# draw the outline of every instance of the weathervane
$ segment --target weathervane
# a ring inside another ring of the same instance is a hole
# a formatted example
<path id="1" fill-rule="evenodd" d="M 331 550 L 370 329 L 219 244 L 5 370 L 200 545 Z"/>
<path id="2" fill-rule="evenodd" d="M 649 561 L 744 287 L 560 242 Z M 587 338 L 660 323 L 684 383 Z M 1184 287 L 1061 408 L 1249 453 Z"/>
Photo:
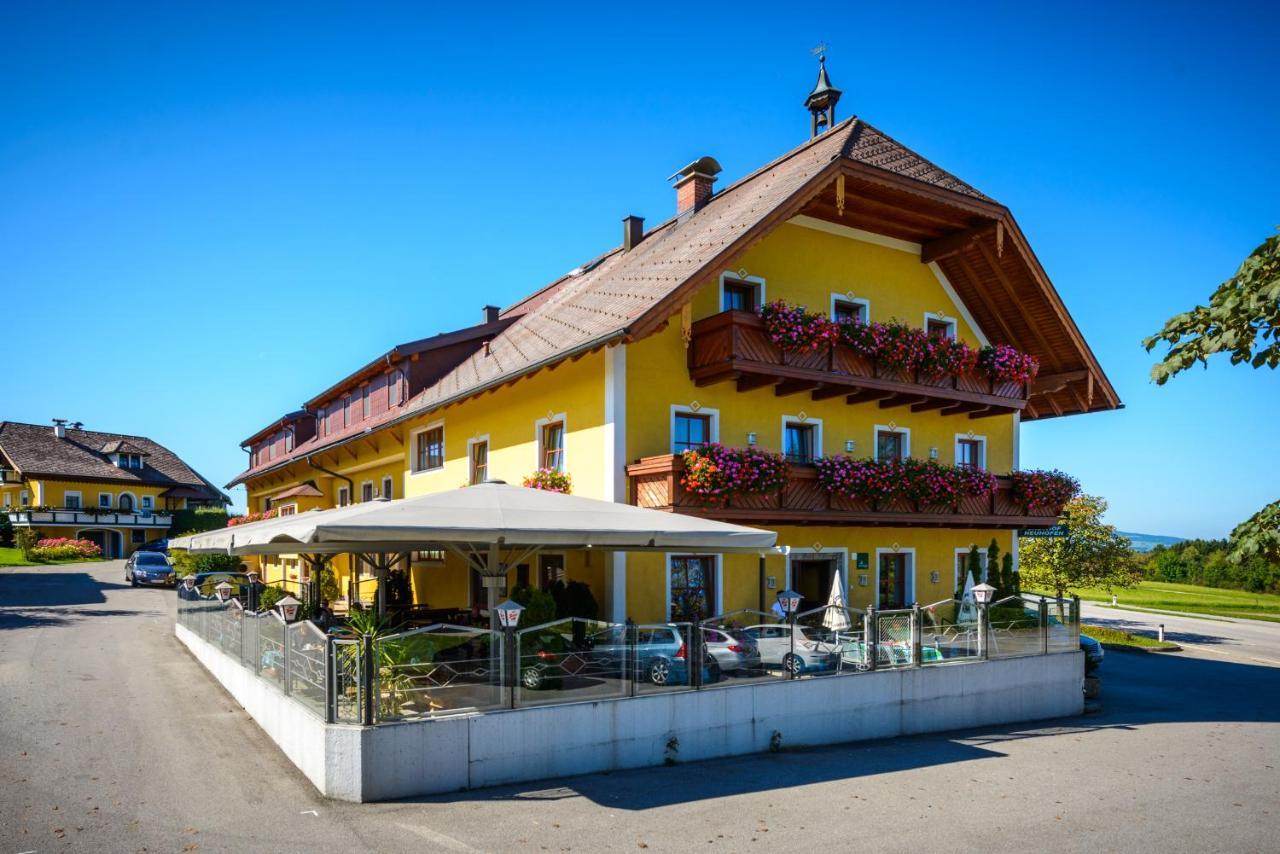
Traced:
<path id="1" fill-rule="evenodd" d="M 811 54 L 817 56 L 821 62 L 825 62 L 825 54 L 830 47 L 824 42 L 819 42 L 817 46 L 811 49 Z"/>

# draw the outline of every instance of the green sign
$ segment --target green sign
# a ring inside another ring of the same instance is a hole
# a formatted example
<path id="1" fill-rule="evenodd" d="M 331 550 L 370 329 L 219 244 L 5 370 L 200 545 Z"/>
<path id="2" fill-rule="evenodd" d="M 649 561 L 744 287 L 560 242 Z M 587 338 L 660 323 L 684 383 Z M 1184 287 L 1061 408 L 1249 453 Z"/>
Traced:
<path id="1" fill-rule="evenodd" d="M 856 569 L 869 569 L 869 553 L 863 552 L 856 552 Z"/>
<path id="2" fill-rule="evenodd" d="M 1063 538 L 1068 536 L 1069 532 L 1068 526 L 1064 524 L 1060 524 L 1044 528 L 1024 528 L 1019 531 L 1021 537 L 1032 538 Z"/>

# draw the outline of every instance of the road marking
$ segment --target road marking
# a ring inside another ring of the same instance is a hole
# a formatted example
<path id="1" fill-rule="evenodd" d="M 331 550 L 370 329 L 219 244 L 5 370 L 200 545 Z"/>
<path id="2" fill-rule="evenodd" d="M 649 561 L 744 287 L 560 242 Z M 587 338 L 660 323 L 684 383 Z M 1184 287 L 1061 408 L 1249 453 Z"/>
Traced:
<path id="1" fill-rule="evenodd" d="M 318 817 L 318 811 L 313 809 L 311 810 L 301 811 L 299 815 L 310 815 Z"/>
<path id="2" fill-rule="evenodd" d="M 416 833 L 437 845 L 448 850 L 459 852 L 463 854 L 483 854 L 480 849 L 474 848 L 461 841 L 423 826 L 399 824 L 400 828 Z"/>

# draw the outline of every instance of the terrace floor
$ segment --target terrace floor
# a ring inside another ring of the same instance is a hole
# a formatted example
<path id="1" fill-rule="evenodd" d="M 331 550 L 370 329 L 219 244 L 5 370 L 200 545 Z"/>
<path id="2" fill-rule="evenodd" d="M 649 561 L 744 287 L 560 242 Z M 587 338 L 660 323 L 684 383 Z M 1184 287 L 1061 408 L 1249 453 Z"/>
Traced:
<path id="1" fill-rule="evenodd" d="M 1078 718 L 590 776 L 391 803 L 358 805 L 325 801 L 173 637 L 173 591 L 125 587 L 121 562 L 0 570 L 0 740 L 0 850 L 389 851 L 579 850 L 819 850 L 856 841 L 871 850 L 1269 850 L 1280 825 L 1280 684 L 1276 669 L 1215 652 L 1156 655 L 1109 653 L 1103 668 L 1104 712 Z"/>

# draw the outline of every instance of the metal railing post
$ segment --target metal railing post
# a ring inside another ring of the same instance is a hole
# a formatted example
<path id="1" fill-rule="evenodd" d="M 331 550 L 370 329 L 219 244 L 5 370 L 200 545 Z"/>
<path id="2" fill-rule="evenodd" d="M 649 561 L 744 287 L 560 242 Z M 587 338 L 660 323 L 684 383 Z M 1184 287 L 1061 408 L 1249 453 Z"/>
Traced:
<path id="1" fill-rule="evenodd" d="M 977 604 L 978 612 L 978 635 L 979 657 L 982 660 L 989 660 L 989 645 L 990 641 L 989 632 L 990 628 L 988 604 L 984 603 Z"/>
<path id="2" fill-rule="evenodd" d="M 1039 602 L 1039 613 L 1041 636 L 1041 654 L 1048 654 L 1048 607 L 1047 600 L 1042 596 Z"/>
<path id="3" fill-rule="evenodd" d="M 636 697 L 636 683 L 638 676 L 639 665 L 637 653 L 638 637 L 638 627 L 628 619 L 624 629 L 623 672 L 629 684 L 629 696 Z"/>
<path id="4" fill-rule="evenodd" d="M 325 682 L 325 717 L 326 723 L 336 723 L 337 717 L 337 669 L 335 655 L 336 650 L 333 637 L 327 636 L 325 640 L 324 678 Z"/>
<path id="5" fill-rule="evenodd" d="M 369 634 L 362 635 L 361 656 L 362 665 L 361 670 L 361 686 L 362 698 L 361 721 L 363 725 L 370 726 L 374 725 L 374 687 L 375 683 L 374 674 L 374 649 L 373 636 Z"/>
<path id="6" fill-rule="evenodd" d="M 867 658 L 867 669 L 873 671 L 877 669 L 878 663 L 878 618 L 876 612 L 876 607 L 873 603 L 868 606 L 864 614 L 864 647 Z"/>
<path id="7" fill-rule="evenodd" d="M 283 679 L 283 689 L 286 696 L 291 695 L 291 664 L 290 647 L 289 626 L 286 622 L 283 627 L 282 633 L 283 661 L 284 678 Z"/>
<path id="8" fill-rule="evenodd" d="M 798 676 L 797 671 L 795 651 L 795 637 L 797 625 L 796 614 L 792 610 L 788 615 L 790 654 L 789 664 L 786 668 L 788 672 L 788 679 L 794 679 Z"/>
<path id="9" fill-rule="evenodd" d="M 505 655 L 508 660 L 504 669 L 510 697 L 509 704 L 512 709 L 516 708 L 516 692 L 519 679 L 520 668 L 519 659 L 518 638 L 514 627 L 505 627 L 504 632 Z"/>
<path id="10" fill-rule="evenodd" d="M 1073 594 L 1071 598 L 1072 606 L 1072 623 L 1077 629 L 1076 633 L 1078 634 L 1078 628 L 1080 624 L 1081 617 L 1080 610 L 1080 597 Z"/>
<path id="11" fill-rule="evenodd" d="M 922 662 L 922 638 L 921 609 L 918 603 L 913 603 L 910 617 L 911 623 L 911 665 L 918 668 Z"/>

